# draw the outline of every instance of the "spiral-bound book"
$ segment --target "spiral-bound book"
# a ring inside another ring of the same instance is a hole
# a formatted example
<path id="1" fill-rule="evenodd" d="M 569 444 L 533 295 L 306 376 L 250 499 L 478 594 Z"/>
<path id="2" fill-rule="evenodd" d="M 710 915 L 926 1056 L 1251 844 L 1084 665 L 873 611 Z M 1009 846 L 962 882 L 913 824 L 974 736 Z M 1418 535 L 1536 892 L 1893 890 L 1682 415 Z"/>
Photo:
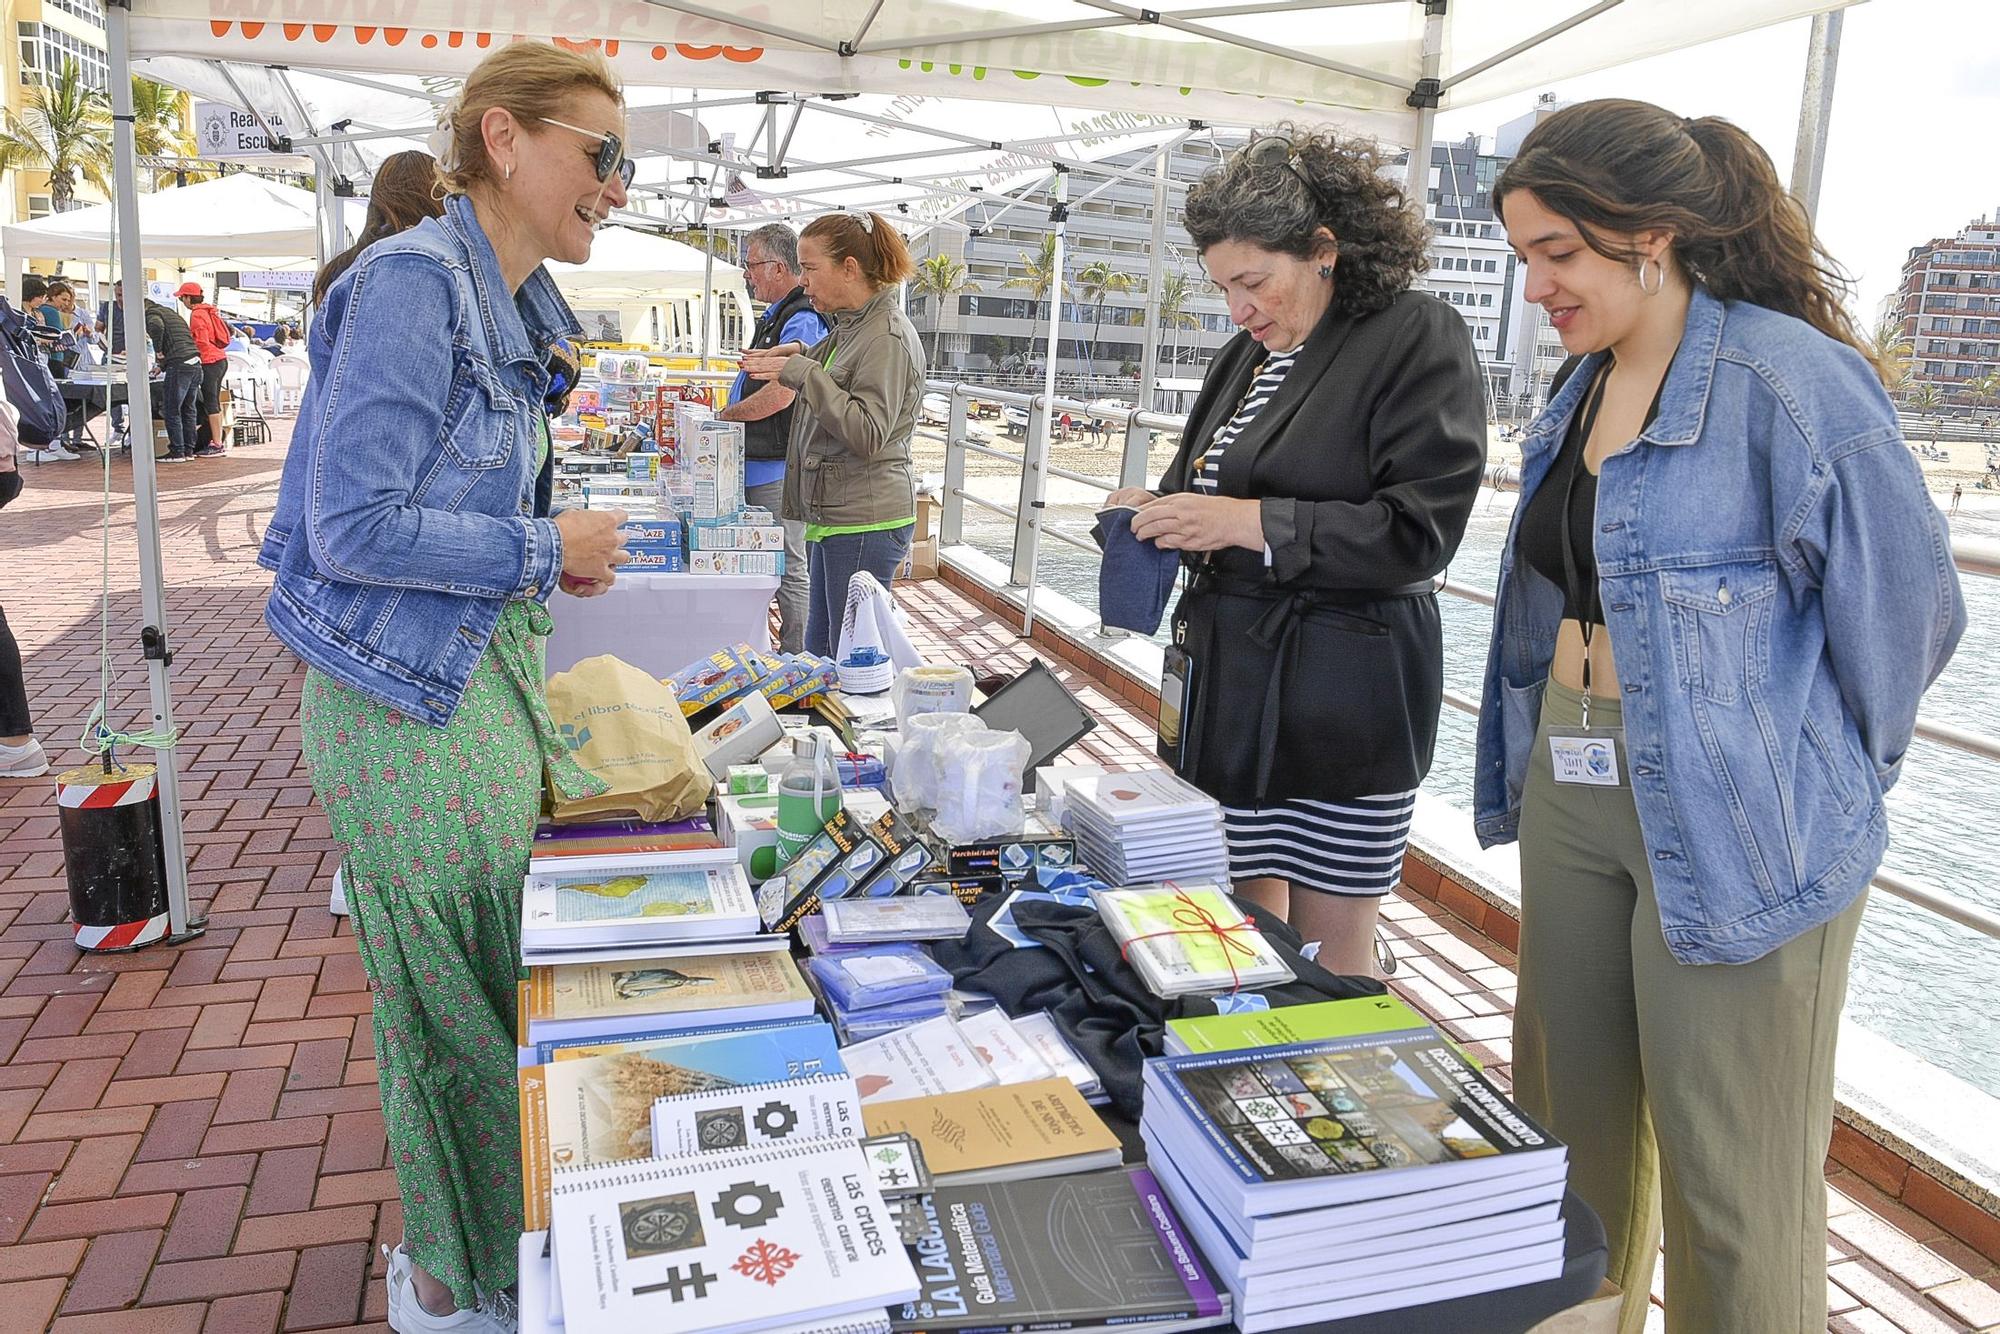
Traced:
<path id="1" fill-rule="evenodd" d="M 823 1074 L 810 1077 L 661 1096 L 652 1106 L 651 1123 L 655 1155 L 673 1156 L 741 1149 L 812 1139 L 858 1139 L 864 1134 L 860 1100 L 853 1077 L 843 1074 Z"/>
<path id="2" fill-rule="evenodd" d="M 887 1306 L 914 1300 L 920 1289 L 915 1272 L 859 1143 L 817 1140 L 770 1149 L 643 1161 L 557 1172 L 551 1193 L 554 1269 L 567 1334 L 619 1334 L 638 1329 L 671 1329 L 677 1334 L 746 1334 L 858 1314 L 877 1315 Z"/>

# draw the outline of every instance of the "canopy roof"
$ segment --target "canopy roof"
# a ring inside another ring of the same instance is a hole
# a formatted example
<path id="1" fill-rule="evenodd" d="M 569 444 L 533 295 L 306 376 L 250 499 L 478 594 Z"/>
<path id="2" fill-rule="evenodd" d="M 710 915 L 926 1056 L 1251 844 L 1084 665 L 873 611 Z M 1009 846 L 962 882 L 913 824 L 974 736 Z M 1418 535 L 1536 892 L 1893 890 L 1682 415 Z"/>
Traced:
<path id="1" fill-rule="evenodd" d="M 244 172 L 184 187 L 138 195 L 143 258 L 206 261 L 216 258 L 300 261 L 316 254 L 314 194 Z M 114 217 L 113 205 L 103 204 L 0 227 L 0 249 L 11 261 L 34 258 L 90 261 L 109 257 Z M 273 268 L 281 265 L 266 263 L 247 267 Z"/>
<path id="2" fill-rule="evenodd" d="M 594 238 L 589 262 L 579 266 L 549 260 L 546 269 L 572 304 L 619 305 L 681 299 L 699 300 L 711 285 L 703 280 L 710 267 L 704 252 L 671 239 L 619 226 L 601 228 Z M 712 264 L 713 288 L 740 292 L 745 310 L 749 307 L 741 268 L 717 258 Z"/>
<path id="3" fill-rule="evenodd" d="M 499 42 L 548 38 L 602 49 L 653 119 L 635 117 L 633 143 L 649 160 L 639 176 L 679 218 L 732 223 L 788 212 L 899 205 L 921 220 L 950 216 L 986 191 L 1005 192 L 1060 163 L 1086 163 L 1204 125 L 1251 126 L 1286 119 L 1332 123 L 1404 147 L 1427 135 L 1426 111 L 1481 101 L 1846 4 L 1848 0 L 1162 0 L 1147 8 L 1104 0 L 826 0 L 726 8 L 701 0 L 571 0 L 558 7 L 503 0 L 325 0 L 307 9 L 300 0 L 133 0 L 133 47 L 143 73 L 243 107 L 296 113 L 295 139 L 345 123 L 347 134 L 426 130 L 459 78 Z M 351 142 L 335 149 L 358 175 L 373 152 L 408 146 L 408 138 Z M 714 208 L 738 176 L 733 208 Z M 696 99 L 646 89 L 708 90 Z"/>

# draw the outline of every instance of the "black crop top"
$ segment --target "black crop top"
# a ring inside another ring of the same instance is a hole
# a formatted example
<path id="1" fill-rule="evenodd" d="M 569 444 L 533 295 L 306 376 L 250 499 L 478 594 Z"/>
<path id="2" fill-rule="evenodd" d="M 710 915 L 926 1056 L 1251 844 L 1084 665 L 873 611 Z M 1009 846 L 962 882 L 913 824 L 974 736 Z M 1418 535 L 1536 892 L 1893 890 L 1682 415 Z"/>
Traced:
<path id="1" fill-rule="evenodd" d="M 1516 549 L 1529 566 L 1563 589 L 1563 618 L 1590 624 L 1604 623 L 1597 583 L 1593 538 L 1598 477 L 1583 466 L 1585 404 L 1599 391 L 1603 376 L 1586 391 L 1571 419 L 1556 457 L 1521 518 Z M 1568 582 L 1562 546 L 1566 529 L 1580 588 L 1573 589 Z M 1562 511 L 1566 495 L 1571 501 L 1566 525 Z M 1577 592 L 1583 592 L 1583 606 L 1577 606 Z M 1574 476 L 1573 496 L 1569 483 Z"/>

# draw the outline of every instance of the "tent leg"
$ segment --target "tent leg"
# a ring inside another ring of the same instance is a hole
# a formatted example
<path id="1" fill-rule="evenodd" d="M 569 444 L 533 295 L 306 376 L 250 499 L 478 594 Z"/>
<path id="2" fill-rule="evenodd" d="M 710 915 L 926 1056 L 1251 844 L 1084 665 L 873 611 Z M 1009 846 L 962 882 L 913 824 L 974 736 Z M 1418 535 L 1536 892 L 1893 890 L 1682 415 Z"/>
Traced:
<path id="1" fill-rule="evenodd" d="M 1055 238 L 1050 318 L 1041 411 L 1041 435 L 1044 443 L 1055 440 L 1054 428 L 1057 362 L 1059 354 L 1066 251 L 1068 168 L 1058 168 L 1055 178 L 1052 217 Z M 1023 494 L 1031 497 L 1026 513 L 1017 517 L 1017 532 L 1025 531 L 1028 541 L 1028 576 L 1024 600 L 1023 638 L 1032 637 L 1037 586 L 1042 517 L 1046 484 L 1046 449 L 1039 459 L 1029 449 L 1025 466 L 1035 474 L 1024 480 Z"/>
<path id="2" fill-rule="evenodd" d="M 1816 215 L 1825 162 L 1844 12 L 1836 10 L 1812 18 L 1790 190 L 1812 220 Z"/>
<path id="3" fill-rule="evenodd" d="M 1427 14 L 1422 54 L 1422 76 L 1406 103 L 1417 111 L 1408 169 L 1406 195 L 1422 209 L 1426 201 L 1435 123 L 1441 92 L 1439 80 L 1442 64 L 1443 5 Z"/>
<path id="4" fill-rule="evenodd" d="M 702 320 L 700 339 L 700 367 L 705 373 L 708 369 L 712 344 L 712 334 L 716 321 L 716 310 L 712 286 L 713 280 L 713 256 L 714 234 L 712 229 L 704 229 L 704 279 L 701 310 Z"/>
<path id="5" fill-rule="evenodd" d="M 1167 189 L 1170 161 L 1181 140 L 1177 139 L 1162 146 L 1157 157 L 1152 204 L 1153 213 L 1144 314 L 1141 377 L 1142 387 L 1137 406 L 1142 411 L 1155 411 L 1158 376 L 1158 327 L 1166 245 Z M 1120 478 L 1121 487 L 1144 486 L 1146 455 L 1143 448 L 1134 448 L 1134 442 L 1149 439 L 1145 432 L 1128 428 Z"/>
<path id="6" fill-rule="evenodd" d="M 124 307 L 128 356 L 128 415 L 133 431 L 132 466 L 143 619 L 142 636 L 150 686 L 153 731 L 170 732 L 174 728 L 169 673 L 171 654 L 159 537 L 158 500 L 151 430 L 151 410 L 144 321 L 145 283 L 138 218 L 137 175 L 129 41 L 129 9 L 119 0 L 106 5 L 114 142 L 116 224 L 123 243 L 120 274 L 130 297 Z M 176 752 L 167 746 L 156 752 L 161 828 L 169 900 L 169 943 L 189 939 L 205 930 L 206 918 L 191 917 Z"/>

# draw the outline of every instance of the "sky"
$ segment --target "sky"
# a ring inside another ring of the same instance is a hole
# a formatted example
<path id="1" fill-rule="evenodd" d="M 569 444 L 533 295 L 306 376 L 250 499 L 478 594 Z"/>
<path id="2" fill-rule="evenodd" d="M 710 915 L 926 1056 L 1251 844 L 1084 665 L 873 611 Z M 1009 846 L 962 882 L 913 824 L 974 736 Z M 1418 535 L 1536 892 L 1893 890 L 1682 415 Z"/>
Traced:
<path id="1" fill-rule="evenodd" d="M 1872 327 L 1882 298 L 1894 289 L 1910 246 L 1956 232 L 1976 218 L 2000 213 L 2000 153 L 1993 135 L 2000 122 L 2000 5 L 1990 0 L 1871 0 L 1846 9 L 1825 171 L 1816 223 L 1822 243 L 1855 280 L 1857 318 Z M 1551 91 L 1569 102 L 1616 95 L 1655 102 L 1685 116 L 1721 115 L 1744 127 L 1771 155 L 1781 180 L 1790 181 L 1810 24 L 1800 20 L 1472 107 L 1439 113 L 1439 142 L 1475 133 L 1491 136 L 1499 125 L 1530 109 L 1539 91 Z"/>

